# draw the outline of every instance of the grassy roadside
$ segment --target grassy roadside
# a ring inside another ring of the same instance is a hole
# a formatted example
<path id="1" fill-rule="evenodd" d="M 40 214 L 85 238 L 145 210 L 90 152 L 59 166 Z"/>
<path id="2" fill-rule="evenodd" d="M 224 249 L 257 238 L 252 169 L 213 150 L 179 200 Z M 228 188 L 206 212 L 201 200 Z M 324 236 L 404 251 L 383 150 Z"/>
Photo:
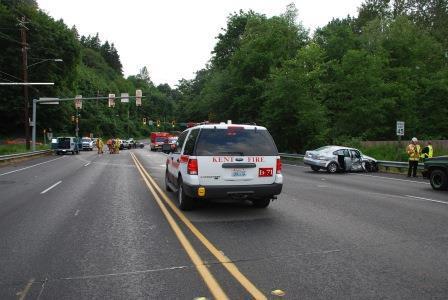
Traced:
<path id="1" fill-rule="evenodd" d="M 404 145 L 403 149 L 399 148 L 392 145 L 385 145 L 381 146 L 371 147 L 366 148 L 362 146 L 358 147 L 363 153 L 374 158 L 378 160 L 395 161 L 400 161 L 404 162 L 408 161 L 408 156 L 405 150 Z M 445 150 L 435 149 L 434 156 L 448 155 L 448 151 Z"/>
<path id="2" fill-rule="evenodd" d="M 0 145 L 0 155 L 14 154 L 28 152 L 26 149 L 26 146 L 23 144 L 17 144 L 9 145 L 11 144 L 6 144 L 4 145 Z M 50 146 L 48 145 L 36 145 L 36 150 L 43 150 L 50 149 Z"/>

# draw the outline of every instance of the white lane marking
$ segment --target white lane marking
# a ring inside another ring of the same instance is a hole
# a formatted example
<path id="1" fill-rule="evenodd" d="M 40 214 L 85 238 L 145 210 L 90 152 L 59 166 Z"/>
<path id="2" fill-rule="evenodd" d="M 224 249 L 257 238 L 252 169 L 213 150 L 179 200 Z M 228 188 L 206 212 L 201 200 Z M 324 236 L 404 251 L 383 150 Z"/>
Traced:
<path id="1" fill-rule="evenodd" d="M 380 176 L 372 175 L 362 174 L 358 174 L 350 173 L 350 175 L 354 175 L 370 177 L 378 178 L 387 180 L 391 180 L 407 182 L 423 184 L 428 185 L 431 183 L 418 181 L 402 179 L 389 177 Z"/>
<path id="2" fill-rule="evenodd" d="M 90 165 L 90 162 L 86 164 L 83 166 L 85 167 L 87 166 Z"/>
<path id="3" fill-rule="evenodd" d="M 433 202 L 440 203 L 448 205 L 448 202 L 441 201 L 427 198 L 420 197 L 409 195 L 405 195 L 406 197 L 413 198 L 419 200 L 428 201 Z"/>
<path id="4" fill-rule="evenodd" d="M 190 267 L 188 266 L 175 266 L 177 267 L 172 267 L 156 269 L 152 269 L 137 271 L 124 272 L 116 273 L 101 274 L 95 275 L 91 275 L 79 276 L 71 277 L 59 278 L 59 280 L 75 280 L 84 279 L 99 278 L 103 277 L 120 276 L 129 275 L 140 274 L 156 272 L 167 271 L 183 269 L 186 269 Z"/>
<path id="5" fill-rule="evenodd" d="M 77 209 L 74 215 L 77 216 L 78 215 L 80 211 L 78 210 Z"/>
<path id="6" fill-rule="evenodd" d="M 29 166 L 19 169 L 11 171 L 1 174 L 0 175 L 1 176 L 7 175 L 13 173 L 24 170 L 40 165 L 54 161 L 60 159 L 64 158 L 66 156 L 63 156 L 61 157 L 47 161 L 33 165 Z"/>
<path id="7" fill-rule="evenodd" d="M 59 181 L 57 182 L 48 188 L 41 192 L 41 194 L 43 194 L 47 192 L 61 183 L 63 181 Z"/>

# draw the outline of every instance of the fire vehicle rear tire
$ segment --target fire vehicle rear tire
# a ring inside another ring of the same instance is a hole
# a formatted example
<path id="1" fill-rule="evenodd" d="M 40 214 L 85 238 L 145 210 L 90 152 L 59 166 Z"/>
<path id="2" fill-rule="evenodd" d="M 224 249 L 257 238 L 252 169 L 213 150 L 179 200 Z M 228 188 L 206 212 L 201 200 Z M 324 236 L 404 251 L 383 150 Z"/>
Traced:
<path id="1" fill-rule="evenodd" d="M 430 179 L 431 186 L 436 190 L 444 190 L 448 189 L 448 177 L 444 171 L 442 170 L 435 170 L 431 172 Z"/>
<path id="2" fill-rule="evenodd" d="M 190 210 L 193 208 L 193 198 L 192 198 L 185 194 L 183 186 L 183 182 L 181 178 L 179 179 L 178 196 L 178 206 L 181 210 L 185 211 Z"/>
<path id="3" fill-rule="evenodd" d="M 165 190 L 169 192 L 172 192 L 173 191 L 170 187 L 168 183 L 168 170 L 166 170 L 165 175 Z"/>
<path id="4" fill-rule="evenodd" d="M 264 208 L 268 207 L 271 201 L 271 199 L 269 198 L 264 198 L 262 199 L 256 199 L 252 200 L 254 208 Z"/>

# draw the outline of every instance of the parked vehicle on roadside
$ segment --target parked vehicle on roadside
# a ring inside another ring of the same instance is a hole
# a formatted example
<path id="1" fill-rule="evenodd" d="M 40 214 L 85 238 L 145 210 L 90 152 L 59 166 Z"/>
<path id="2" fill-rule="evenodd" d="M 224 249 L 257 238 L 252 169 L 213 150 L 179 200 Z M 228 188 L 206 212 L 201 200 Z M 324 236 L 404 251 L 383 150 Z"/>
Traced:
<path id="1" fill-rule="evenodd" d="M 51 141 L 51 150 L 56 150 L 58 146 L 58 139 L 56 138 L 52 138 Z"/>
<path id="2" fill-rule="evenodd" d="M 58 156 L 59 155 L 67 153 L 78 154 L 80 150 L 78 141 L 80 140 L 75 137 L 58 137 L 57 140 L 57 149 L 56 147 L 55 152 Z"/>
<path id="3" fill-rule="evenodd" d="M 91 151 L 94 149 L 94 140 L 89 137 L 84 137 L 81 139 L 82 145 L 82 150 L 86 150 Z"/>
<path id="4" fill-rule="evenodd" d="M 448 190 L 448 156 L 440 156 L 438 157 L 429 158 L 424 160 L 424 170 L 422 173 L 424 178 L 428 178 L 433 189 L 438 190 Z"/>
<path id="5" fill-rule="evenodd" d="M 120 140 L 120 144 L 119 148 L 120 150 L 129 149 L 129 144 L 127 140 Z"/>
<path id="6" fill-rule="evenodd" d="M 128 145 L 128 149 L 137 148 L 137 144 L 135 140 L 133 138 L 129 138 L 127 141 Z"/>
<path id="7" fill-rule="evenodd" d="M 341 146 L 325 146 L 320 148 L 306 152 L 304 158 L 304 164 L 310 166 L 313 171 L 325 170 L 330 173 L 335 173 L 339 171 L 354 172 L 364 171 L 369 172 L 374 172 L 378 171 L 378 163 L 376 159 L 363 154 L 360 150 L 353 148 Z"/>
<path id="8" fill-rule="evenodd" d="M 275 197 L 281 193 L 283 181 L 281 170 L 281 161 L 275 144 L 271 136 L 265 127 L 250 125 L 237 125 L 221 123 L 219 124 L 199 125 L 185 130 L 179 137 L 174 148 L 167 157 L 165 179 L 166 190 L 178 192 L 178 206 L 184 210 L 191 209 L 197 201 L 204 199 L 233 199 L 242 201 L 250 200 L 256 208 L 266 208 Z"/>

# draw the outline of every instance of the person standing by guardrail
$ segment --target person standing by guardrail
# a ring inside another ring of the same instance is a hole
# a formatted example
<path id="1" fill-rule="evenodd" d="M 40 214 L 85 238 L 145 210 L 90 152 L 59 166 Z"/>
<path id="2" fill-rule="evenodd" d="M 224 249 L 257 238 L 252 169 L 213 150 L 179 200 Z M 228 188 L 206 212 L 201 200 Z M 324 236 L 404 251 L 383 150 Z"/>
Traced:
<path id="1" fill-rule="evenodd" d="M 421 153 L 422 153 L 421 155 L 422 159 L 431 158 L 433 157 L 433 147 L 431 141 L 427 141 L 426 145 L 423 149 Z"/>
<path id="2" fill-rule="evenodd" d="M 409 156 L 409 164 L 408 175 L 406 176 L 410 177 L 411 175 L 411 171 L 413 177 L 417 177 L 416 173 L 421 152 L 420 146 L 416 137 L 413 137 L 410 144 L 407 147 L 407 153 Z"/>

